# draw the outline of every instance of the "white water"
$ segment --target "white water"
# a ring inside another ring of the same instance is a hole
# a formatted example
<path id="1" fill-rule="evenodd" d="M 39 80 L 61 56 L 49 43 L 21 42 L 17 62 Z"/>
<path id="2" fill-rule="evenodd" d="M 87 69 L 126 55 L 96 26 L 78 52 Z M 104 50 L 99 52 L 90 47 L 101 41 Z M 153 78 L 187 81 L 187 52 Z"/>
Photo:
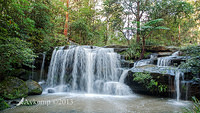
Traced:
<path id="1" fill-rule="evenodd" d="M 125 78 L 127 77 L 128 73 L 129 70 L 123 70 L 122 74 L 119 80 L 120 83 L 124 83 Z"/>
<path id="2" fill-rule="evenodd" d="M 180 99 L 180 95 L 181 97 L 180 93 L 181 95 L 180 90 L 180 79 L 181 77 L 184 78 L 184 73 L 179 70 L 177 70 L 175 74 L 175 79 L 174 83 L 175 81 L 174 85 L 175 83 L 176 96 L 176 100 L 179 101 Z"/>
<path id="3" fill-rule="evenodd" d="M 157 66 L 162 67 L 170 66 L 171 64 L 171 60 L 174 58 L 179 56 L 180 51 L 176 51 L 178 52 L 174 52 L 171 56 L 163 57 L 158 58 L 157 65 Z"/>
<path id="4" fill-rule="evenodd" d="M 169 66 L 171 63 L 171 57 L 170 56 L 168 57 L 162 57 L 158 58 L 157 66 L 162 67 Z"/>
<path id="5" fill-rule="evenodd" d="M 145 60 L 140 60 L 134 63 L 134 67 L 144 66 L 149 64 L 153 64 L 153 60 L 149 59 L 143 59 Z"/>
<path id="6" fill-rule="evenodd" d="M 57 92 L 61 92 L 66 91 L 66 85 L 69 92 L 76 92 L 95 93 L 102 94 L 123 95 L 127 95 L 131 94 L 131 90 L 128 86 L 124 84 L 124 80 L 127 75 L 128 71 L 127 70 L 122 73 L 122 76 L 119 69 L 120 67 L 120 60 L 119 62 L 120 56 L 111 48 L 105 48 L 86 46 L 79 46 L 75 47 L 71 46 L 68 48 L 70 49 L 64 50 L 64 47 L 60 47 L 55 49 L 53 52 L 50 65 L 49 67 L 48 76 L 47 80 L 48 88 L 54 88 Z"/>
<path id="7" fill-rule="evenodd" d="M 40 76 L 40 80 L 41 82 L 43 78 L 44 66 L 46 54 L 45 53 L 41 54 L 43 55 L 43 59 L 41 67 Z"/>

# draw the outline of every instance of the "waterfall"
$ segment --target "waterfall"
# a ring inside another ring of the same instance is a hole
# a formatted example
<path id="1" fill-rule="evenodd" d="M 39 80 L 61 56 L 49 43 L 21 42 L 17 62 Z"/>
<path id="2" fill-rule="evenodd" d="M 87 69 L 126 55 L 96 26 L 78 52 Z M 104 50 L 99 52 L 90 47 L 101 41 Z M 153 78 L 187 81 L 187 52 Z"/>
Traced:
<path id="1" fill-rule="evenodd" d="M 178 57 L 180 53 L 180 51 L 176 51 L 178 52 L 174 52 L 171 56 L 163 57 L 158 58 L 157 65 L 157 66 L 162 67 L 170 66 L 171 64 L 171 60 Z"/>
<path id="2" fill-rule="evenodd" d="M 159 55 L 155 54 L 151 54 L 150 57 L 150 59 L 146 59 L 140 60 L 134 63 L 134 67 L 137 68 L 135 67 L 143 66 L 151 64 L 154 64 L 154 60 L 158 58 L 156 57 Z"/>
<path id="3" fill-rule="evenodd" d="M 55 88 L 57 92 L 65 92 L 63 91 L 77 92 L 94 93 L 107 94 L 122 95 L 131 94 L 131 90 L 128 86 L 124 84 L 124 80 L 127 75 L 128 71 L 129 70 L 125 70 L 121 75 L 120 69 L 119 71 L 120 66 L 121 68 L 119 58 L 120 60 L 120 55 L 114 52 L 114 49 L 110 48 L 105 48 L 89 46 L 69 46 L 68 50 L 63 48 L 65 47 L 59 47 L 55 48 L 52 54 L 52 56 L 49 68 L 47 82 L 49 88 Z"/>
<path id="4" fill-rule="evenodd" d="M 180 80 L 181 76 L 183 80 L 184 77 L 184 73 L 182 72 L 181 71 L 181 70 L 177 70 L 175 74 L 175 82 L 174 80 L 175 84 L 174 82 L 175 86 L 176 100 L 179 101 L 180 99 L 180 95 L 181 97 L 180 92 Z"/>
<path id="5" fill-rule="evenodd" d="M 45 62 L 46 53 L 44 53 L 46 52 L 42 53 L 43 57 L 41 68 L 40 75 L 40 81 L 42 81 L 43 77 L 44 66 Z"/>
<path id="6" fill-rule="evenodd" d="M 180 52 L 181 51 L 177 51 L 173 53 L 172 56 L 176 56 L 174 57 L 179 56 Z"/>
<path id="7" fill-rule="evenodd" d="M 119 80 L 120 83 L 124 83 L 124 81 L 127 75 L 128 75 L 128 71 L 130 70 L 123 70 L 122 74 Z"/>
<path id="8" fill-rule="evenodd" d="M 168 57 L 162 57 L 158 58 L 157 65 L 157 66 L 162 67 L 169 66 L 171 63 L 171 57 L 170 56 Z"/>

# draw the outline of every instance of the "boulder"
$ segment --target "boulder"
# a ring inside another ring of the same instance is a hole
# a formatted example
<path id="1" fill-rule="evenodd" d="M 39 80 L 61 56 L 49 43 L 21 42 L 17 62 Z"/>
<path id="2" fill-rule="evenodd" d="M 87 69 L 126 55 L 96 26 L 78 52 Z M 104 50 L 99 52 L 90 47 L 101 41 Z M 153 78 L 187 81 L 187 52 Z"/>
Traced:
<path id="1" fill-rule="evenodd" d="M 165 92 L 161 92 L 158 90 L 151 91 L 151 89 L 148 89 L 144 86 L 147 85 L 133 80 L 134 79 L 133 74 L 136 72 L 129 71 L 128 75 L 125 80 L 125 83 L 131 88 L 133 92 L 137 93 L 150 95 L 154 96 L 169 97 L 173 97 L 174 91 L 172 82 L 174 78 L 175 77 L 167 74 L 155 73 L 152 72 L 152 73 L 149 74 L 153 77 L 151 78 L 159 83 L 158 84 L 166 85 L 167 86 L 167 90 Z"/>
<path id="2" fill-rule="evenodd" d="M 50 88 L 46 91 L 48 91 L 48 93 L 55 93 L 55 89 L 54 88 Z"/>
<path id="3" fill-rule="evenodd" d="M 27 80 L 29 81 L 26 81 L 26 84 L 28 88 L 28 94 L 31 95 L 38 95 L 42 94 L 42 90 L 43 91 L 41 86 L 35 81 L 31 80 Z"/>
<path id="4" fill-rule="evenodd" d="M 16 77 L 13 77 L 9 76 L 7 77 L 1 82 L 0 83 L 0 96 L 4 97 L 6 99 L 13 99 L 25 97 L 28 95 L 28 88 L 25 82 L 22 80 Z"/>

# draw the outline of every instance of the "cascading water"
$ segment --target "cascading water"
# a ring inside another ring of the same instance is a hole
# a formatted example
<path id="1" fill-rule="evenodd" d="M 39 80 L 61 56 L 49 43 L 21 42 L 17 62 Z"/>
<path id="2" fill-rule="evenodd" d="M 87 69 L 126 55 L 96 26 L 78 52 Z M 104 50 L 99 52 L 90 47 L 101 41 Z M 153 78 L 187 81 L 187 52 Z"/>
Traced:
<path id="1" fill-rule="evenodd" d="M 43 54 L 42 52 L 43 58 L 43 59 L 41 67 L 40 76 L 40 81 L 42 81 L 43 77 L 44 67 L 46 54 L 45 51 Z"/>
<path id="2" fill-rule="evenodd" d="M 146 65 L 153 64 L 153 60 L 149 59 L 143 59 L 145 60 L 140 60 L 134 63 L 134 67 L 145 66 Z"/>
<path id="3" fill-rule="evenodd" d="M 175 82 L 174 80 L 175 84 L 174 82 L 175 86 L 175 88 L 176 92 L 175 90 L 176 94 L 176 100 L 179 101 L 180 99 L 180 80 L 181 76 L 183 80 L 184 77 L 184 73 L 180 71 L 182 70 L 177 70 L 175 74 Z"/>
<path id="4" fill-rule="evenodd" d="M 146 59 L 140 60 L 134 63 L 134 67 L 145 66 L 146 65 L 153 64 L 155 59 L 157 59 L 157 54 L 152 54 L 151 56 L 150 54 L 150 59 Z"/>
<path id="5" fill-rule="evenodd" d="M 158 58 L 157 66 L 161 67 L 164 66 L 162 67 L 169 66 L 171 63 L 171 57 L 160 57 L 162 58 Z"/>
<path id="6" fill-rule="evenodd" d="M 98 93 L 102 94 L 125 95 L 131 94 L 131 90 L 128 86 L 124 84 L 124 80 L 122 80 L 126 78 L 120 78 L 122 72 L 119 70 L 120 66 L 120 62 L 119 60 L 120 56 L 116 53 L 115 54 L 114 49 L 110 48 L 104 48 L 89 46 L 69 46 L 68 50 L 63 48 L 65 47 L 59 47 L 54 50 L 52 56 L 49 68 L 47 82 L 49 88 L 54 88 L 59 92 L 67 91 L 74 92 Z M 125 76 L 128 72 L 129 71 L 125 71 L 122 75 Z"/>
<path id="7" fill-rule="evenodd" d="M 176 51 L 178 52 L 174 52 L 171 56 L 163 57 L 158 58 L 157 65 L 157 66 L 162 67 L 170 66 L 171 64 L 171 60 L 179 56 L 180 51 Z"/>

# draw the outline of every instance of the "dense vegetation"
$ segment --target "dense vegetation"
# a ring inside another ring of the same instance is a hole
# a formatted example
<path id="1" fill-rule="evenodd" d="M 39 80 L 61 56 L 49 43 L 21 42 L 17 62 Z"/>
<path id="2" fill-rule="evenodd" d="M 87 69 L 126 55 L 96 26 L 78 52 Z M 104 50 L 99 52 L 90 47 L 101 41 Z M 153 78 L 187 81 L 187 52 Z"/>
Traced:
<path id="1" fill-rule="evenodd" d="M 0 44 L 1 48 L 0 50 L 1 54 L 0 59 L 1 62 L 0 67 L 0 74 L 3 75 L 7 74 L 8 72 L 12 72 L 24 66 L 28 67 L 32 67 L 32 63 L 39 53 L 46 51 L 48 53 L 52 48 L 56 46 L 69 44 L 68 40 L 84 45 L 95 45 L 100 46 L 112 44 L 126 45 L 130 45 L 130 49 L 125 54 L 131 58 L 143 58 L 145 54 L 145 45 L 178 45 L 198 42 L 199 31 L 198 30 L 200 13 L 199 8 L 200 4 L 198 1 L 164 0 L 160 1 L 160 0 L 151 1 L 147 0 L 105 0 L 100 8 L 97 2 L 90 0 L 71 1 L 47 0 L 1 0 L 0 3 L 1 8 L 0 11 L 1 15 L 0 16 Z M 64 29 L 68 29 L 65 31 L 66 35 L 64 35 Z"/>
<path id="2" fill-rule="evenodd" d="M 0 63 L 0 81 L 5 77 L 9 75 L 16 76 L 20 69 L 29 70 L 34 67 L 33 63 L 40 53 L 46 52 L 49 57 L 53 48 L 57 46 L 69 45 L 71 41 L 81 45 L 89 45 L 102 46 L 114 44 L 119 45 L 126 45 L 130 48 L 122 54 L 126 55 L 126 59 L 133 60 L 141 59 L 148 55 L 145 51 L 146 46 L 156 46 L 160 45 L 165 46 L 187 46 L 182 49 L 185 55 L 189 57 L 189 58 L 186 62 L 181 64 L 180 68 L 188 69 L 193 75 L 194 79 L 199 78 L 200 68 L 200 47 L 196 45 L 200 44 L 200 1 L 196 0 L 102 0 L 103 3 L 99 5 L 99 0 L 73 0 L 69 2 L 69 0 L 0 0 Z M 134 81 L 144 84 L 147 89 L 154 91 L 165 92 L 167 89 L 165 85 L 161 84 L 154 80 L 153 80 L 151 75 L 147 73 L 134 73 Z M 0 110 L 9 107 L 1 97 L 0 99 Z M 199 102 L 195 101 L 195 107 L 199 109 Z M 12 94 L 20 93 L 16 91 Z"/>

